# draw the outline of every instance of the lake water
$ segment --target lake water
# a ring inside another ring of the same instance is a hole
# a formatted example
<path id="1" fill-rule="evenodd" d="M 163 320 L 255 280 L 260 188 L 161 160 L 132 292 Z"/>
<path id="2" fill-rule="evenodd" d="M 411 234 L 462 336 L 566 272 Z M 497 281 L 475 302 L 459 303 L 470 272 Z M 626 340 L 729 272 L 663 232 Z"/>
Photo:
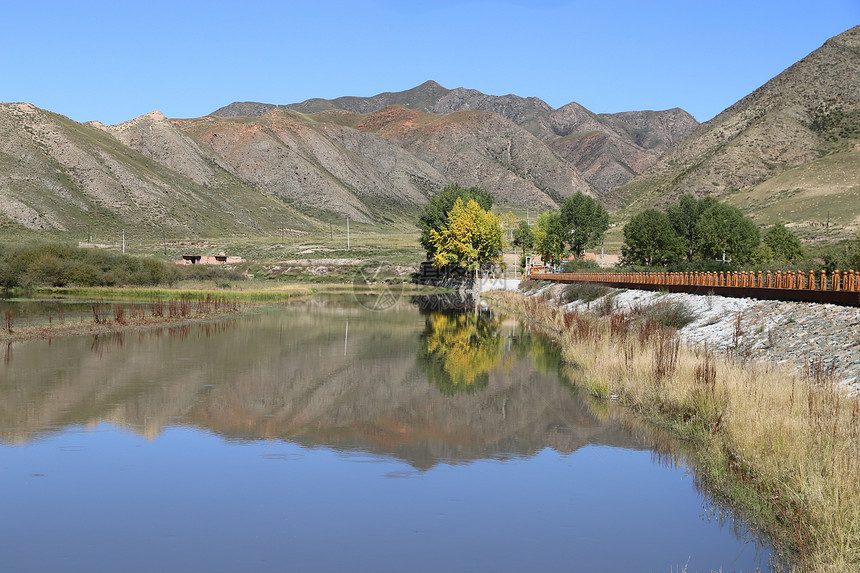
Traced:
<path id="1" fill-rule="evenodd" d="M 771 550 L 756 543 L 730 515 L 713 508 L 669 440 L 614 414 L 611 407 L 578 395 L 566 378 L 553 343 L 513 320 L 486 312 L 420 310 L 407 300 L 381 313 L 346 301 L 314 300 L 307 303 L 222 322 L 95 337 L 78 337 L 2 345 L 0 371 L 0 571 L 124 572 L 365 571 L 656 571 L 766 571 Z"/>

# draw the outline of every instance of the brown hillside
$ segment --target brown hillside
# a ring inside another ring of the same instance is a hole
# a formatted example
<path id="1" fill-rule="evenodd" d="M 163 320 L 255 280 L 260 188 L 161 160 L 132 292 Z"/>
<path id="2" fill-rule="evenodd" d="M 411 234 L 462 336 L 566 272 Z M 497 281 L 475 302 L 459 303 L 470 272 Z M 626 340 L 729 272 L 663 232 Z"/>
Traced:
<path id="1" fill-rule="evenodd" d="M 142 152 L 133 149 L 112 136 L 100 124 L 82 124 L 27 104 L 0 104 L 0 220 L 19 233 L 34 230 L 53 232 L 63 231 L 66 239 L 86 240 L 92 231 L 96 240 L 117 242 L 123 230 L 141 233 L 164 230 L 173 236 L 222 236 L 226 234 L 273 231 L 285 221 L 298 228 L 307 228 L 309 222 L 285 204 L 246 185 L 206 153 L 196 156 L 194 143 L 175 132 L 157 114 L 140 120 L 139 124 L 148 124 L 142 137 L 133 134 L 135 127 L 127 125 L 124 132 Z M 179 171 L 170 168 L 171 161 Z"/>
<path id="2" fill-rule="evenodd" d="M 671 202 L 681 194 L 691 192 L 699 196 L 723 196 L 736 191 L 750 188 L 779 174 L 829 154 L 845 152 L 860 140 L 860 27 L 855 27 L 827 41 L 824 45 L 697 129 L 640 176 L 611 194 L 607 200 L 617 205 L 633 204 L 635 209 Z"/>
<path id="3" fill-rule="evenodd" d="M 402 92 L 387 92 L 369 97 L 344 97 L 331 100 L 313 99 L 294 104 L 278 105 L 239 101 L 212 112 L 221 117 L 259 116 L 275 108 L 290 109 L 306 113 L 329 113 L 337 110 L 374 115 L 388 107 L 396 106 L 419 112 L 443 115 L 466 111 L 495 113 L 511 121 L 553 148 L 564 151 L 563 158 L 582 172 L 589 184 L 600 195 L 626 182 L 651 164 L 672 144 L 692 131 L 698 124 L 694 118 L 682 110 L 624 112 L 615 114 L 595 114 L 574 102 L 556 110 L 538 98 L 513 95 L 493 96 L 468 88 L 447 89 L 435 82 L 430 81 Z M 582 148 L 564 145 L 558 138 L 586 135 L 593 132 L 603 133 L 609 141 L 604 145 Z"/>
<path id="4" fill-rule="evenodd" d="M 554 206 L 560 200 L 579 191 L 594 195 L 592 187 L 575 168 L 556 155 L 542 142 L 519 126 L 495 113 L 477 111 L 459 112 L 443 115 L 425 114 L 401 108 L 387 108 L 367 117 L 360 126 L 361 130 L 372 131 L 402 147 L 435 168 L 449 179 L 468 186 L 476 185 L 486 188 L 502 201 L 522 205 L 526 204 Z"/>
<path id="5" fill-rule="evenodd" d="M 426 202 L 428 193 L 441 189 L 447 181 L 441 173 L 378 136 L 331 123 L 320 123 L 308 116 L 280 108 L 255 119 L 219 118 L 209 117 L 177 123 L 184 131 L 225 159 L 243 179 L 298 207 L 347 215 L 358 221 L 370 222 L 387 217 L 389 210 L 398 206 L 414 208 Z"/>

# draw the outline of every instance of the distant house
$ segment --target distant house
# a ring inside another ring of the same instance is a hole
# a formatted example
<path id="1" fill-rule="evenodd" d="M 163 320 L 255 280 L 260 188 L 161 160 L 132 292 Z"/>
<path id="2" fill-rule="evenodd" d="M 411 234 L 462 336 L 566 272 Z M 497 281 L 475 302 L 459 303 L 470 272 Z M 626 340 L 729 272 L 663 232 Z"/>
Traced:
<path id="1" fill-rule="evenodd" d="M 174 264 L 181 265 L 193 265 L 197 264 L 204 265 L 212 265 L 233 264 L 247 262 L 239 256 L 229 256 L 221 254 L 212 256 L 208 255 L 183 255 L 181 260 L 176 260 Z"/>

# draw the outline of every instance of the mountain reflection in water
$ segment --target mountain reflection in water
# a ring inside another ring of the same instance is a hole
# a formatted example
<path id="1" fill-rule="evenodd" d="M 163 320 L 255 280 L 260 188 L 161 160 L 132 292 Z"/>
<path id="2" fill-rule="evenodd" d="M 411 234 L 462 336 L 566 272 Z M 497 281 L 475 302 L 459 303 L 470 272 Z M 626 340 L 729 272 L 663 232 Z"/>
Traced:
<path id="1" fill-rule="evenodd" d="M 266 313 L 244 319 L 153 330 L 51 340 L 16 344 L 5 349 L 6 362 L 0 373 L 0 440 L 21 444 L 69 426 L 112 422 L 154 439 L 169 424 L 195 425 L 234 439 L 284 439 L 302 444 L 397 455 L 419 469 L 431 467 L 439 462 L 514 455 L 529 456 L 548 446 L 567 453 L 590 443 L 640 449 L 650 445 L 617 425 L 600 423 L 563 380 L 558 352 L 546 338 L 533 335 L 518 322 L 484 311 L 394 310 L 381 314 L 342 304 L 315 303 Z"/>
<path id="2" fill-rule="evenodd" d="M 425 297 L 411 302 L 403 299 L 384 313 L 341 301 L 319 299 L 228 321 L 6 345 L 0 372 L 0 481 L 7 495 L 4 566 L 15 571 L 215 570 L 239 571 L 287 568 L 304 571 L 361 570 L 435 571 L 451 567 L 476 571 L 575 570 L 750 570 L 768 561 L 769 551 L 749 542 L 743 525 L 696 493 L 696 479 L 676 465 L 685 460 L 677 441 L 653 430 L 616 405 L 579 396 L 569 382 L 556 345 L 513 319 L 483 311 L 473 301 Z M 729 529 L 708 523 L 701 514 L 728 520 Z"/>

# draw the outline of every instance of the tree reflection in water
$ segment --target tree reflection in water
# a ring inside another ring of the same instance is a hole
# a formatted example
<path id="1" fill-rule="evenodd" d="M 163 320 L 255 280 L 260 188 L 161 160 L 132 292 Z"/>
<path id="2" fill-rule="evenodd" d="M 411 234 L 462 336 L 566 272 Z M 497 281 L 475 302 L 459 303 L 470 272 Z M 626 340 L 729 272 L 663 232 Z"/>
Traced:
<path id="1" fill-rule="evenodd" d="M 474 392 L 487 386 L 490 372 L 528 356 L 541 374 L 559 374 L 564 382 L 560 353 L 557 347 L 545 337 L 533 335 L 528 328 L 517 322 L 511 323 L 510 333 L 503 323 L 503 317 L 488 310 L 472 310 L 430 311 L 425 314 L 425 328 L 420 337 L 418 363 L 430 382 L 435 385 L 444 393 L 450 395 L 461 392 Z"/>
<path id="2" fill-rule="evenodd" d="M 435 384 L 444 394 L 453 394 L 459 392 L 473 392 L 486 386 L 489 380 L 489 372 L 498 366 L 503 356 L 502 349 L 501 320 L 488 311 L 466 312 L 461 311 L 451 312 L 432 311 L 426 317 L 425 329 L 420 337 L 419 356 L 418 361 L 431 383 Z"/>

